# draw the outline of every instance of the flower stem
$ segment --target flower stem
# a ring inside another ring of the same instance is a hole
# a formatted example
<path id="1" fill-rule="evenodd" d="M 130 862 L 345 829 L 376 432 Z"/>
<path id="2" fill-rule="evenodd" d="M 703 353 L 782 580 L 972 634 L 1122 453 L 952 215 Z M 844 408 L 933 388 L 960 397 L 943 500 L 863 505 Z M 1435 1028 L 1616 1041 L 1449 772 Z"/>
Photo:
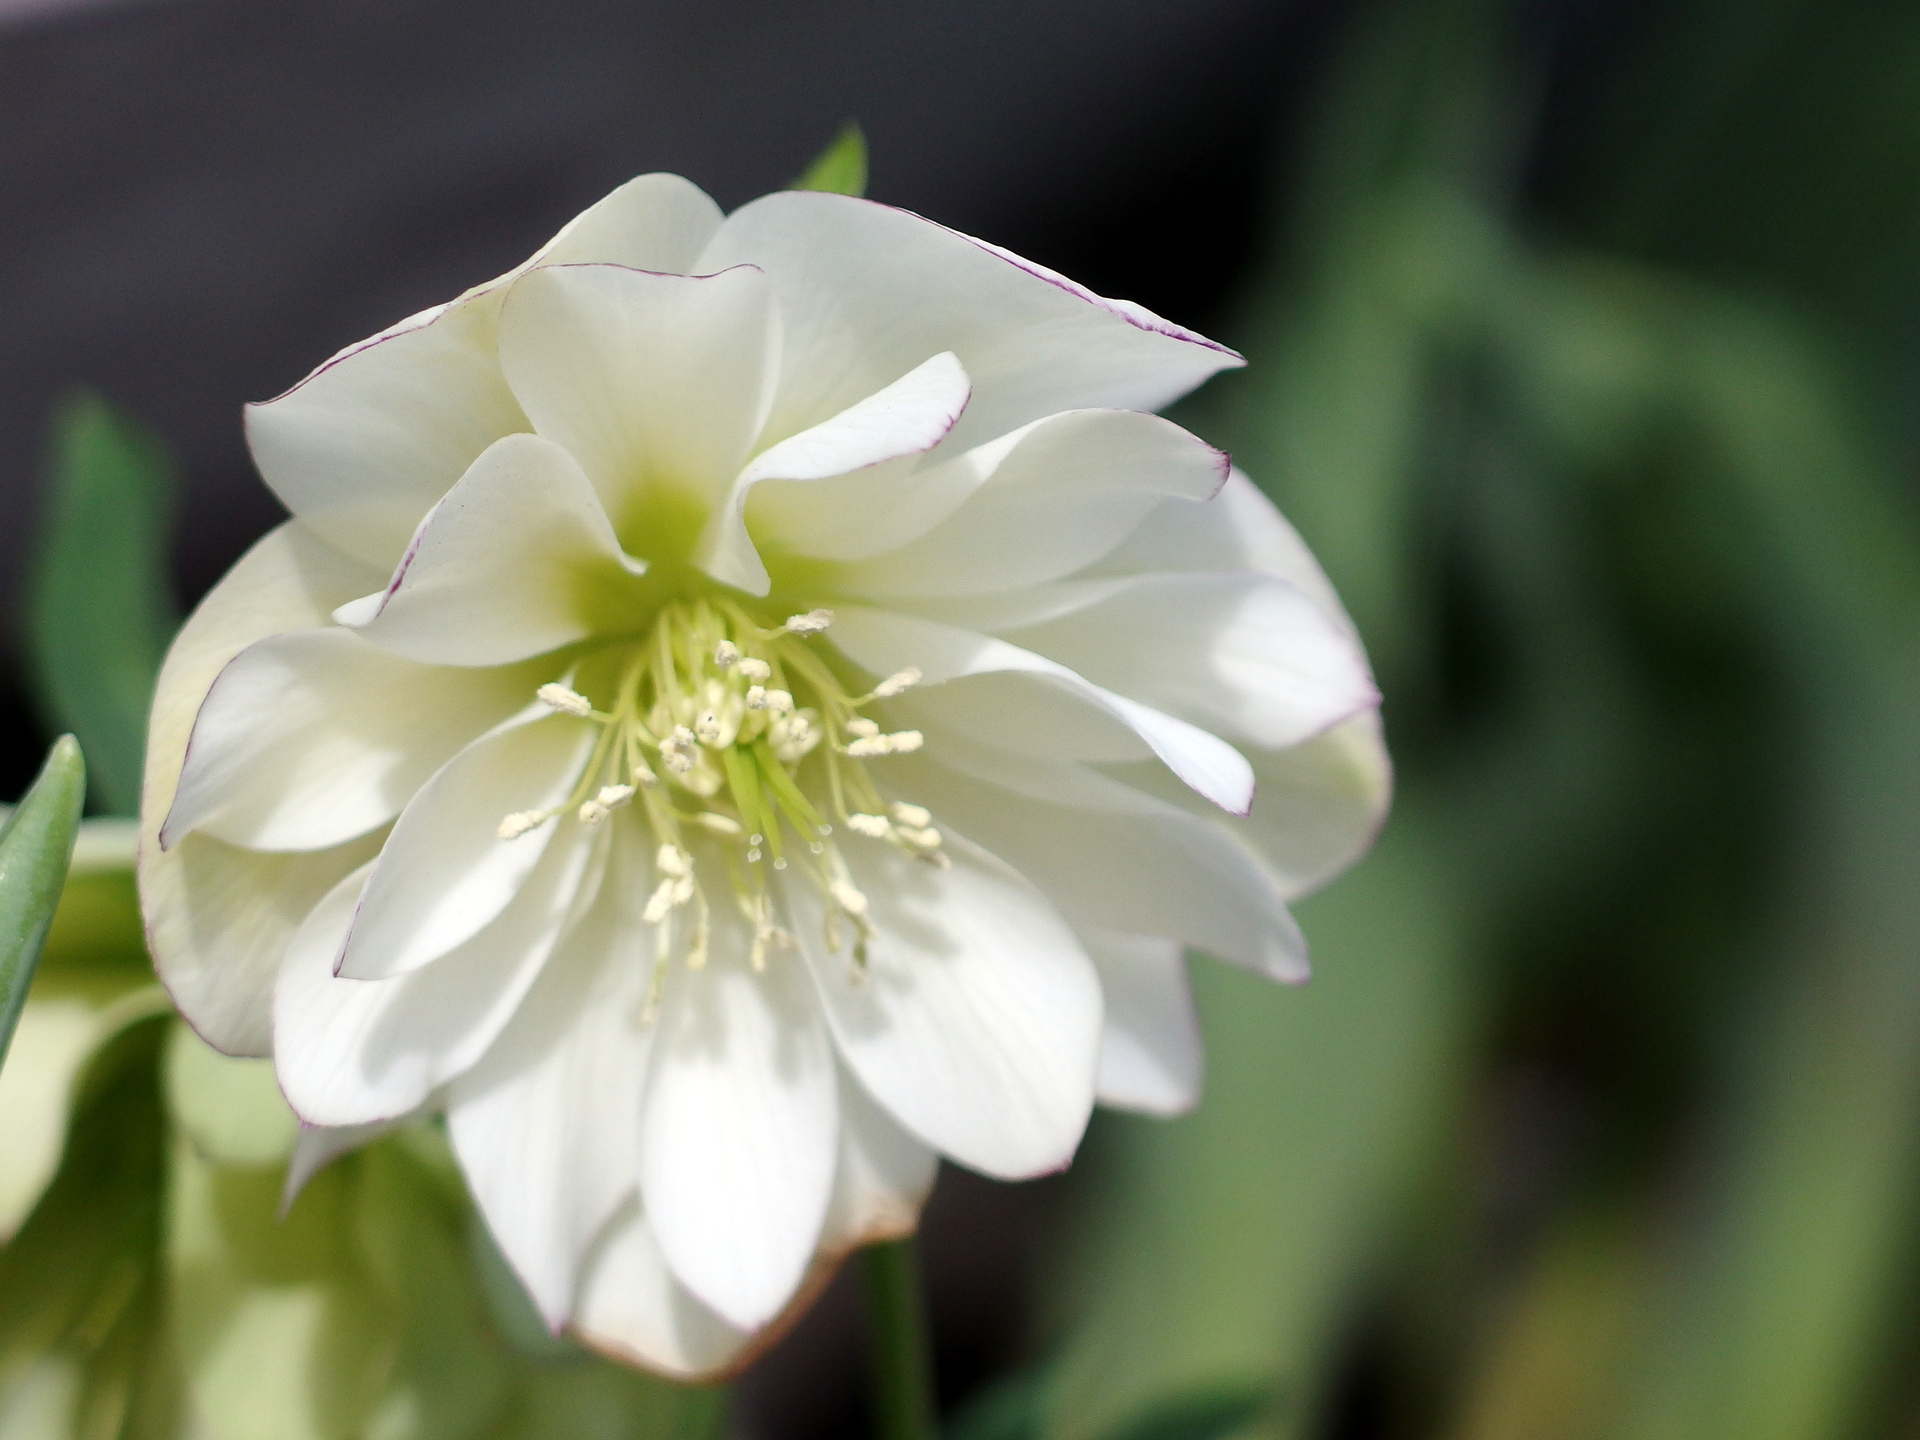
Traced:
<path id="1" fill-rule="evenodd" d="M 867 1298 L 872 1399 L 878 1440 L 936 1440 L 933 1370 L 918 1257 L 911 1237 L 867 1246 L 862 1257 Z"/>

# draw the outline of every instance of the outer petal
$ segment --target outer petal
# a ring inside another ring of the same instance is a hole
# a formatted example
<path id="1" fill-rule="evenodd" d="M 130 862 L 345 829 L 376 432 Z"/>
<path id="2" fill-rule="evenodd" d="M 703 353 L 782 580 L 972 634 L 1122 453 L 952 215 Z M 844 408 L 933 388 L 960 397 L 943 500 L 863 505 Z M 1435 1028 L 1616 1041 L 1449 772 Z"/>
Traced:
<path id="1" fill-rule="evenodd" d="M 645 847 L 636 829 L 615 837 L 614 884 L 604 886 L 593 908 L 558 947 L 514 1019 L 482 1060 L 449 1087 L 446 1100 L 450 1139 L 488 1226 L 551 1328 L 559 1331 L 572 1312 L 585 1252 L 638 1182 L 637 1145 L 642 1087 L 652 1034 L 641 1018 L 651 957 L 634 898 L 647 894 Z"/>
<path id="2" fill-rule="evenodd" d="M 665 272 L 686 272 L 720 225 L 720 211 L 697 187 L 677 176 L 654 174 L 633 179 L 578 216 L 525 264 L 445 305 L 420 313 L 335 356 L 280 398 L 247 408 L 248 440 L 262 475 L 287 507 L 340 547 L 383 569 L 392 566 L 421 517 L 494 439 L 529 427 L 495 360 L 497 316 L 504 287 L 535 264 L 606 262 Z"/>
<path id="3" fill-rule="evenodd" d="M 1161 503 L 1121 546 L 1090 573 L 1121 576 L 1160 571 L 1258 571 L 1280 577 L 1302 591 L 1326 613 L 1351 627 L 1332 585 L 1300 536 L 1244 472 L 1233 470 L 1219 495 L 1207 503 L 1173 498 Z"/>
<path id="4" fill-rule="evenodd" d="M 821 1253 L 832 1260 L 863 1245 L 912 1234 L 937 1175 L 938 1154 L 900 1125 L 870 1097 L 857 1079 L 842 1066 L 839 1073 L 841 1129 L 840 1153 L 833 1195 L 821 1238 Z"/>
<path id="5" fill-rule="evenodd" d="M 929 686 L 964 678 L 973 682 L 940 694 L 941 712 L 967 712 L 955 725 L 995 743 L 1098 744 L 1102 728 L 1111 748 L 1115 723 L 1129 731 L 1189 786 L 1230 813 L 1245 814 L 1253 799 L 1254 773 L 1245 758 L 1224 740 L 1185 721 L 1097 686 L 1064 666 L 1010 643 L 923 619 L 861 607 L 842 610 L 833 630 L 834 641 L 854 662 L 881 676 L 912 666 L 920 668 Z M 1124 747 L 1082 758 L 1128 759 Z M 916 700 L 922 706 L 934 704 L 923 691 Z"/>
<path id="6" fill-rule="evenodd" d="M 701 252 L 721 226 L 723 216 L 718 206 L 693 183 L 675 174 L 655 172 L 628 181 L 575 218 L 518 270 L 494 283 L 501 284 L 534 265 L 608 263 L 663 273 L 692 273 Z"/>
<path id="7" fill-rule="evenodd" d="M 1150 575 L 1116 583 L 1091 604 L 1031 627 L 1004 634 L 1009 642 L 1058 662 L 1101 687 L 1265 749 L 1290 746 L 1380 702 L 1363 654 L 1352 632 L 1286 581 L 1252 572 L 1221 572 L 1212 574 Z"/>
<path id="8" fill-rule="evenodd" d="M 876 393 L 760 454 L 737 478 L 727 499 L 711 518 L 695 554 L 697 562 L 715 578 L 756 595 L 765 595 L 771 583 L 744 518 L 750 497 L 763 482 L 781 482 L 758 494 L 754 531 L 763 544 L 805 550 L 807 538 L 821 530 L 861 530 L 865 517 L 858 502 L 865 488 L 857 484 L 825 485 L 819 483 L 930 450 L 948 434 L 966 407 L 971 392 L 968 377 L 951 352 L 936 355 Z"/>
<path id="9" fill-rule="evenodd" d="M 715 1311 L 741 1329 L 757 1329 L 778 1315 L 801 1282 L 818 1241 L 832 1188 L 839 1141 L 835 1069 L 819 1007 L 797 962 L 784 955 L 757 976 L 745 963 L 750 939 L 733 906 L 717 908 L 711 958 L 702 969 L 674 966 L 658 1024 L 639 1134 L 640 1189 L 649 1222 L 674 1274 Z"/>
<path id="10" fill-rule="evenodd" d="M 1076 923 L 1164 937 L 1186 943 L 1280 981 L 1301 982 L 1308 974 L 1305 944 L 1273 879 L 1215 817 L 1199 817 L 1077 765 L 1026 760 L 994 753 L 935 732 L 929 750 L 936 759 L 896 760 L 887 777 L 934 811 L 940 822 L 960 828 L 1014 867 Z"/>
<path id="11" fill-rule="evenodd" d="M 1053 416 L 945 463 L 952 476 L 930 471 L 908 482 L 911 488 L 957 487 L 970 481 L 965 500 L 951 515 L 905 545 L 830 571 L 827 582 L 852 594 L 889 597 L 982 594 L 1049 581 L 1089 565 L 1114 548 L 1167 496 L 1202 502 L 1218 492 L 1228 473 L 1227 457 L 1165 419 L 1131 412 L 1091 410 Z"/>
<path id="12" fill-rule="evenodd" d="M 1259 790 L 1251 816 L 1233 827 L 1257 853 L 1282 894 L 1290 901 L 1319 887 L 1349 866 L 1370 847 L 1385 819 L 1391 792 L 1391 766 L 1383 744 L 1378 713 L 1369 710 L 1289 750 L 1255 753 Z M 1131 787 L 1196 815 L 1204 812 L 1193 796 L 1153 765 L 1109 767 Z"/>
<path id="13" fill-rule="evenodd" d="M 169 849 L 192 830 L 257 851 L 319 850 L 337 846 L 389 822 L 428 777 L 474 737 L 524 707 L 534 682 L 523 674 L 430 667 L 392 657 L 341 628 L 298 630 L 256 642 L 226 664 L 198 711 L 176 794 L 158 838 Z"/>
<path id="14" fill-rule="evenodd" d="M 952 868 L 934 871 L 879 843 L 849 845 L 845 853 L 856 883 L 868 898 L 873 927 L 864 979 L 855 975 L 850 954 L 826 949 L 817 894 L 802 881 L 789 881 L 788 894 L 798 937 L 844 1061 L 883 1107 L 924 1143 L 986 1174 L 1015 1179 L 1063 1167 L 1072 1156 L 1090 1113 L 1101 1020 L 1098 978 L 1077 938 L 1043 897 L 1004 864 L 948 831 Z"/>
<path id="15" fill-rule="evenodd" d="M 334 617 L 382 649 L 420 662 L 462 666 L 495 666 L 546 652 L 585 638 L 603 626 L 618 626 L 635 607 L 632 584 L 646 567 L 623 554 L 593 485 L 570 454 L 549 440 L 524 434 L 505 437 L 487 449 L 421 523 L 385 590 L 342 607 Z"/>
<path id="16" fill-rule="evenodd" d="M 530 428 L 494 357 L 495 301 L 483 296 L 425 313 L 340 353 L 282 396 L 246 409 L 247 436 L 256 464 L 276 496 L 318 534 L 369 564 L 391 567 L 420 519 L 484 449 L 500 436 Z"/>
<path id="17" fill-rule="evenodd" d="M 390 980 L 341 980 L 331 970 L 368 872 L 350 875 L 314 911 L 289 947 L 274 997 L 274 1058 L 281 1085 L 296 1113 L 308 1125 L 362 1125 L 403 1115 L 421 1104 L 435 1088 L 461 1075 L 488 1049 L 514 1013 L 579 907 L 579 888 L 594 847 L 585 835 L 570 834 L 551 848 L 512 905 L 464 944 L 423 969 Z"/>
<path id="18" fill-rule="evenodd" d="M 778 403 L 766 431 L 769 441 L 795 434 L 877 390 L 928 355 L 952 349 L 974 381 L 974 399 L 949 444 L 971 446 L 1053 412 L 1092 406 L 1155 411 L 1221 369 L 1243 363 L 1238 356 L 1127 303 L 1103 300 L 1051 271 L 906 212 L 851 198 L 812 192 L 784 192 L 755 201 L 730 215 L 700 261 L 704 270 L 751 262 L 767 271 L 779 296 L 786 333 Z"/>
<path id="19" fill-rule="evenodd" d="M 734 1366 L 749 1343 L 749 1334 L 723 1320 L 673 1276 L 635 1196 L 607 1228 L 589 1256 L 574 1317 L 574 1333 L 588 1346 L 613 1357 L 682 1379 L 708 1379 Z"/>
<path id="20" fill-rule="evenodd" d="M 166 853 L 158 845 L 158 829 L 171 808 L 194 718 L 217 675 L 240 650 L 273 633 L 324 624 L 333 607 L 379 581 L 377 573 L 317 540 L 297 523 L 289 523 L 260 540 L 201 602 L 174 641 L 160 675 L 149 723 L 138 871 L 148 943 L 160 977 L 189 1021 L 208 1042 L 229 1054 L 265 1055 L 269 1045 L 268 1008 L 274 973 L 285 944 L 312 905 L 371 852 L 354 847 L 313 856 L 258 856 L 195 835 Z"/>
<path id="21" fill-rule="evenodd" d="M 535 269 L 514 282 L 500 317 L 499 363 L 538 433 L 566 447 L 590 476 L 620 534 L 690 543 L 727 492 L 763 423 L 779 352 L 779 317 L 765 275 L 748 265 L 696 278 L 648 273 L 610 265 L 570 265 Z"/>
<path id="22" fill-rule="evenodd" d="M 1107 1017 L 1100 1053 L 1098 1095 L 1102 1104 L 1159 1115 L 1175 1115 L 1190 1109 L 1199 1097 L 1204 1064 L 1202 1043 L 1181 946 L 1165 939 L 1084 928 L 1080 933 L 1100 974 Z"/>
<path id="23" fill-rule="evenodd" d="M 497 836 L 498 823 L 508 813 L 554 809 L 565 800 L 596 741 L 591 723 L 540 712 L 546 718 L 515 721 L 474 742 L 448 763 L 410 800 L 381 852 L 332 970 L 357 980 L 376 980 L 414 970 L 468 940 L 502 912 L 537 865 L 552 838 L 574 822 L 568 816 L 508 841 Z"/>

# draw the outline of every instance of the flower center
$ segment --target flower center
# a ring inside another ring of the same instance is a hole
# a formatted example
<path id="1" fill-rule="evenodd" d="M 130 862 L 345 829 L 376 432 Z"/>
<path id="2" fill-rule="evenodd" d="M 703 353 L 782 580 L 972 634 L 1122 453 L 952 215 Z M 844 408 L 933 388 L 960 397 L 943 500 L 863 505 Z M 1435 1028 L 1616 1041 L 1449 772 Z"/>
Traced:
<path id="1" fill-rule="evenodd" d="M 855 884 L 837 842 L 841 828 L 868 842 L 886 843 L 927 864 L 948 864 L 930 814 L 918 805 L 884 802 L 864 762 L 921 748 L 920 731 L 885 732 L 862 708 L 910 689 L 921 675 L 910 667 L 856 697 L 808 642 L 832 623 L 832 611 L 814 610 L 767 630 L 727 599 L 709 598 L 668 604 L 643 640 L 588 656 L 564 682 L 542 685 L 536 695 L 549 708 L 600 727 L 599 737 L 567 800 L 552 810 L 509 813 L 498 826 L 499 838 L 510 841 L 562 816 L 592 827 L 623 807 L 636 806 L 657 842 L 657 880 L 642 917 L 656 932 L 655 966 L 647 1013 L 656 1009 L 667 962 L 679 947 L 696 970 L 706 963 L 716 874 L 753 929 L 750 964 L 760 972 L 773 949 L 792 946 L 767 872 L 797 868 L 822 894 L 826 945 L 835 953 L 850 935 L 854 978 L 863 979 L 871 930 L 867 898 Z"/>

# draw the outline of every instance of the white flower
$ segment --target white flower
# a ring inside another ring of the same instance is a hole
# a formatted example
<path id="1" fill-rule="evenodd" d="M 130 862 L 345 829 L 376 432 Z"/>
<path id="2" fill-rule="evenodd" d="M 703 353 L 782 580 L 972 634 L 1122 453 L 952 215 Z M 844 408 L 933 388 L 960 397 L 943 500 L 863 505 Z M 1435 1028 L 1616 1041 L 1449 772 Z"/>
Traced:
<path id="1" fill-rule="evenodd" d="M 684 180 L 649 175 L 615 191 L 516 272 L 345 351 L 248 419 L 255 459 L 295 518 L 253 549 L 195 612 L 166 662 L 150 736 L 141 879 L 154 956 L 183 1012 L 222 1051 L 272 1056 L 291 1103 L 311 1130 L 302 1166 L 395 1118 L 439 1108 L 485 1217 L 547 1319 L 601 1348 L 680 1375 L 722 1370 L 850 1246 L 912 1229 L 939 1154 L 997 1177 L 1030 1176 L 1068 1163 L 1094 1100 L 1167 1113 L 1192 1103 L 1201 1073 L 1181 946 L 1293 981 L 1306 962 L 1285 902 L 1344 867 L 1368 842 L 1385 804 L 1386 774 L 1365 658 L 1324 579 L 1288 526 L 1217 451 L 1148 413 L 1238 358 L 1145 312 L 904 212 L 830 194 L 778 193 L 726 217 Z"/>

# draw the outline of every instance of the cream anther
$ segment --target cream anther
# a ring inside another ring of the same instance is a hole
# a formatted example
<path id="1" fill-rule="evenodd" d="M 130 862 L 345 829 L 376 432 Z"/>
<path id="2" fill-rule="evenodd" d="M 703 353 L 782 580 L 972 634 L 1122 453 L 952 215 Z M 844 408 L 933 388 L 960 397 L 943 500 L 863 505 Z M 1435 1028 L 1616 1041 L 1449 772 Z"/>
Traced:
<path id="1" fill-rule="evenodd" d="M 880 728 L 877 722 L 865 717 L 857 717 L 847 722 L 846 728 L 849 734 L 861 738 L 871 738 L 880 734 Z"/>
<path id="2" fill-rule="evenodd" d="M 886 817 L 878 815 L 861 813 L 854 813 L 847 816 L 847 824 L 858 833 L 877 839 L 885 838 L 892 832 L 892 825 Z"/>
<path id="3" fill-rule="evenodd" d="M 838 906 L 848 914 L 857 917 L 864 917 L 868 908 L 868 898 L 859 890 L 845 880 L 832 880 L 828 886 L 829 894 Z"/>
<path id="4" fill-rule="evenodd" d="M 697 740 L 693 732 L 684 726 L 677 726 L 660 744 L 660 751 L 663 762 L 673 773 L 684 776 L 692 771 L 698 750 Z"/>
<path id="5" fill-rule="evenodd" d="M 730 838 L 742 835 L 742 827 L 732 818 L 714 811 L 704 811 L 690 818 L 691 823 L 697 824 L 715 834 Z"/>
<path id="6" fill-rule="evenodd" d="M 919 829 L 923 829 L 931 823 L 931 813 L 923 807 L 904 802 L 897 802 L 890 806 L 891 815 L 904 826 Z"/>
<path id="7" fill-rule="evenodd" d="M 725 670 L 738 664 L 742 660 L 741 652 L 731 640 L 721 640 L 715 649 L 714 662 L 717 668 Z"/>
<path id="8" fill-rule="evenodd" d="M 921 748 L 925 741 L 921 732 L 914 730 L 904 731 L 860 737 L 853 740 L 847 745 L 845 753 L 852 758 L 861 759 L 893 754 L 910 753 Z"/>
<path id="9" fill-rule="evenodd" d="M 497 837 L 503 840 L 512 840 L 538 827 L 551 817 L 547 812 L 523 811 L 510 813 L 502 819 L 497 829 Z"/>
<path id="10" fill-rule="evenodd" d="M 872 692 L 872 698 L 881 699 L 894 697 L 904 692 L 920 682 L 923 672 L 917 667 L 909 666 L 882 681 Z"/>
<path id="11" fill-rule="evenodd" d="M 794 699 L 790 692 L 782 689 L 769 689 L 764 692 L 766 708 L 776 714 L 790 714 L 794 708 Z"/>
<path id="12" fill-rule="evenodd" d="M 602 787 L 596 798 L 599 803 L 611 809 L 629 801 L 635 792 L 633 785 L 617 784 Z"/>
<path id="13" fill-rule="evenodd" d="M 590 700 L 585 696 L 557 682 L 541 685 L 535 692 L 538 700 L 556 712 L 582 717 L 590 716 L 593 708 Z"/>
<path id="14" fill-rule="evenodd" d="M 745 704 L 749 710 L 760 711 L 768 708 L 767 691 L 760 685 L 756 684 L 749 687 L 745 697 Z"/>
<path id="15" fill-rule="evenodd" d="M 609 807 L 594 798 L 580 804 L 576 815 L 582 824 L 593 825 L 605 820 L 610 812 Z"/>
<path id="16" fill-rule="evenodd" d="M 719 717 L 712 711 L 703 712 L 696 720 L 693 729 L 696 738 L 702 743 L 709 746 L 717 746 L 721 744 L 723 732 Z"/>
<path id="17" fill-rule="evenodd" d="M 770 678 L 772 673 L 771 667 L 766 661 L 753 657 L 745 657 L 738 662 L 738 673 L 751 682 L 763 682 Z"/>
<path id="18" fill-rule="evenodd" d="M 674 908 L 686 904 L 694 896 L 694 884 L 690 877 L 669 877 L 662 880 L 650 898 L 642 916 L 643 922 L 652 925 L 659 925 Z"/>
<path id="19" fill-rule="evenodd" d="M 782 628 L 785 632 L 797 635 L 810 635 L 826 630 L 832 623 L 835 617 L 832 609 L 820 608 L 801 614 L 789 616 Z"/>
<path id="20" fill-rule="evenodd" d="M 656 866 L 663 874 L 677 879 L 691 876 L 691 859 L 686 852 L 671 843 L 661 845 L 656 856 Z"/>

